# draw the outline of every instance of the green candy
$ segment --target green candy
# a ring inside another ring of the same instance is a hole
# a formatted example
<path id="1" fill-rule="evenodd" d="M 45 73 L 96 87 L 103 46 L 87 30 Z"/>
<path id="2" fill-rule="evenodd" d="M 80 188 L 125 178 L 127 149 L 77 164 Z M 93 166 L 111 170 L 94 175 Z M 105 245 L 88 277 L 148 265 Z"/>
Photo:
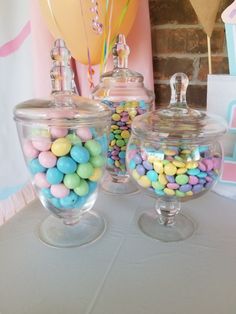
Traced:
<path id="1" fill-rule="evenodd" d="M 93 167 L 98 168 L 102 167 L 105 164 L 106 160 L 104 156 L 100 155 L 96 156 L 90 158 L 90 163 L 91 163 Z"/>
<path id="2" fill-rule="evenodd" d="M 78 168 L 77 169 L 77 173 L 81 178 L 86 179 L 93 175 L 94 169 L 91 163 L 88 162 L 88 163 L 79 164 Z"/>
<path id="3" fill-rule="evenodd" d="M 178 190 L 176 190 L 175 194 L 176 192 L 176 196 L 180 197 L 184 197 L 185 195 L 185 193 Z"/>
<path id="4" fill-rule="evenodd" d="M 159 182 L 160 181 L 154 181 L 156 182 L 152 182 L 152 186 L 154 189 L 159 191 L 164 189 L 166 187 Z"/>
<path id="5" fill-rule="evenodd" d="M 96 156 L 100 155 L 102 151 L 102 147 L 99 142 L 98 142 L 94 140 L 89 140 L 85 143 L 84 147 L 85 146 L 89 152 L 91 156 Z"/>
<path id="6" fill-rule="evenodd" d="M 80 181 L 81 181 L 80 177 L 75 173 L 71 173 L 73 174 L 67 174 L 64 176 L 64 180 L 63 181 L 65 185 L 68 189 L 74 189 L 80 185 Z"/>
<path id="7" fill-rule="evenodd" d="M 80 185 L 74 189 L 74 191 L 77 195 L 82 196 L 83 196 L 87 195 L 89 191 L 89 187 L 88 183 L 84 180 L 82 178 Z"/>
<path id="8" fill-rule="evenodd" d="M 116 143 L 117 146 L 120 147 L 124 146 L 125 145 L 125 141 L 123 140 L 117 140 Z"/>
<path id="9" fill-rule="evenodd" d="M 73 133 L 74 134 L 69 134 L 65 137 L 68 138 L 71 143 L 71 144 L 76 145 L 82 145 L 82 141 L 81 140 L 77 135 Z"/>
<path id="10" fill-rule="evenodd" d="M 184 174 L 179 174 L 181 175 L 177 175 L 175 179 L 176 183 L 180 184 L 181 185 L 187 184 L 189 180 L 189 177 L 188 176 Z"/>

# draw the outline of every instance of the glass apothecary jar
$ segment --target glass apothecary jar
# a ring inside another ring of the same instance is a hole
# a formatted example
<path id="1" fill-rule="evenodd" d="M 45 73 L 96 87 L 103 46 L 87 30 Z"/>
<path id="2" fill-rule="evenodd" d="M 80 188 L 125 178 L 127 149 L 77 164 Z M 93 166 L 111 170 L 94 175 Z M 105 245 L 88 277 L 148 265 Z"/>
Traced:
<path id="1" fill-rule="evenodd" d="M 194 223 L 187 217 L 180 213 L 181 202 L 200 197 L 209 191 L 220 175 L 222 162 L 222 150 L 219 139 L 226 131 L 226 123 L 221 117 L 207 114 L 206 112 L 190 109 L 186 102 L 186 91 L 188 84 L 188 77 L 182 73 L 176 73 L 170 80 L 172 93 L 171 102 L 167 108 L 148 113 L 134 119 L 132 126 L 132 133 L 127 147 L 126 162 L 128 171 L 134 183 L 146 193 L 157 200 L 155 209 L 143 213 L 138 220 L 139 226 L 143 232 L 151 237 L 164 241 L 178 241 L 191 236 L 194 230 Z"/>
<path id="2" fill-rule="evenodd" d="M 126 148 L 131 132 L 131 125 L 134 118 L 153 109 L 154 103 L 154 93 L 146 88 L 144 85 L 144 79 L 141 74 L 128 69 L 128 58 L 130 51 L 123 34 L 117 36 L 116 43 L 112 50 L 114 63 L 114 69 L 110 72 L 106 72 L 101 76 L 99 85 L 97 85 L 92 93 L 93 99 L 102 101 L 105 104 L 112 109 L 111 128 L 107 164 L 106 168 L 109 175 L 105 177 L 102 183 L 102 186 L 105 191 L 116 194 L 131 194 L 138 191 L 137 187 L 135 187 L 129 179 L 129 175 L 126 168 L 125 162 Z"/>
<path id="3" fill-rule="evenodd" d="M 98 214 L 91 210 L 97 198 L 98 186 L 104 172 L 105 168 L 108 145 L 108 138 L 110 129 L 111 111 L 106 105 L 98 102 L 80 97 L 73 92 L 73 75 L 69 63 L 70 55 L 62 40 L 57 40 L 52 51 L 53 67 L 51 72 L 52 84 L 52 97 L 48 100 L 35 99 L 24 102 L 16 106 L 14 110 L 14 118 L 16 122 L 18 134 L 27 167 L 31 175 L 32 183 L 41 202 L 52 214 L 43 221 L 39 228 L 39 237 L 47 244 L 58 247 L 68 247 L 79 246 L 94 240 L 104 231 L 105 225 L 104 219 Z"/>

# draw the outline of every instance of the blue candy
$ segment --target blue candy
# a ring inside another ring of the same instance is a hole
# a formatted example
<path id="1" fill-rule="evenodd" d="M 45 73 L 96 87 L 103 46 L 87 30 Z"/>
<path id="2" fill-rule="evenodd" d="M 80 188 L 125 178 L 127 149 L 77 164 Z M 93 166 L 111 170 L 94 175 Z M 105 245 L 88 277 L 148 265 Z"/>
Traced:
<path id="1" fill-rule="evenodd" d="M 71 149 L 70 154 L 71 156 L 76 162 L 81 163 L 86 163 L 88 162 L 90 158 L 90 154 L 88 150 L 85 147 L 76 145 Z"/>
<path id="2" fill-rule="evenodd" d="M 135 169 L 136 165 L 135 161 L 133 160 L 134 159 L 130 160 L 129 164 L 129 168 L 132 170 Z"/>
<path id="3" fill-rule="evenodd" d="M 184 193 L 192 190 L 192 185 L 188 184 L 184 184 L 186 185 L 181 185 L 179 189 L 179 191 L 184 192 Z"/>
<path id="4" fill-rule="evenodd" d="M 34 176 L 36 173 L 45 172 L 46 170 L 46 168 L 42 166 L 39 162 L 38 158 L 34 158 L 36 159 L 31 160 L 29 164 L 30 171 Z"/>
<path id="5" fill-rule="evenodd" d="M 70 174 L 75 172 L 77 168 L 78 165 L 77 164 L 71 157 L 63 156 L 64 157 L 60 157 L 57 162 L 57 167 L 62 173 L 66 174 Z M 79 147 L 81 147 L 80 145 Z"/>
<path id="6" fill-rule="evenodd" d="M 58 198 L 53 197 L 53 198 L 50 199 L 51 202 L 54 207 L 58 208 L 62 208 L 60 201 Z"/>
<path id="7" fill-rule="evenodd" d="M 125 158 L 126 154 L 124 151 L 121 151 L 118 156 L 121 158 Z"/>
<path id="8" fill-rule="evenodd" d="M 46 176 L 47 181 L 51 184 L 58 184 L 62 182 L 64 176 L 62 172 L 60 171 L 55 167 L 51 168 L 50 167 L 47 171 Z"/>
<path id="9" fill-rule="evenodd" d="M 166 193 L 161 190 L 159 190 L 155 189 L 155 193 L 159 196 L 161 196 L 166 195 L 164 194 Z"/>
<path id="10" fill-rule="evenodd" d="M 78 195 L 75 193 L 71 191 L 69 195 L 65 197 L 60 199 L 60 203 L 63 208 L 73 208 L 77 202 L 78 200 Z"/>
<path id="11" fill-rule="evenodd" d="M 158 174 L 153 170 L 149 170 L 146 174 L 150 181 L 157 181 L 158 177 Z"/>
<path id="12" fill-rule="evenodd" d="M 200 178 L 205 178 L 208 174 L 205 172 L 201 172 L 197 174 L 197 177 Z"/>
<path id="13" fill-rule="evenodd" d="M 49 199 L 53 197 L 49 188 L 42 188 L 41 191 L 42 195 L 47 199 Z"/>
<path id="14" fill-rule="evenodd" d="M 98 185 L 97 182 L 89 181 L 88 180 L 89 190 L 89 194 L 91 194 L 96 190 Z"/>
<path id="15" fill-rule="evenodd" d="M 195 176 L 199 174 L 200 173 L 200 169 L 196 168 L 192 169 L 190 169 L 186 172 L 190 175 L 191 175 Z"/>

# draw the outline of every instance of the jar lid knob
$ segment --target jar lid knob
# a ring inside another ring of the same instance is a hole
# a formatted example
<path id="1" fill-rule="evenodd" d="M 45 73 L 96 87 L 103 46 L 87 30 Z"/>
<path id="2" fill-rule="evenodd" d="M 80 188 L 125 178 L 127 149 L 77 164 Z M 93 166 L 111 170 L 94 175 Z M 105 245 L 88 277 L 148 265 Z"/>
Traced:
<path id="1" fill-rule="evenodd" d="M 125 35 L 121 34 L 118 34 L 117 36 L 115 45 L 113 47 L 112 52 L 113 56 L 114 68 L 128 68 L 128 57 L 130 53 L 130 49 L 128 45 L 126 44 L 126 40 Z"/>
<path id="2" fill-rule="evenodd" d="M 75 88 L 74 79 L 74 74 L 71 68 L 70 62 L 71 58 L 71 56 L 70 52 L 67 48 L 65 43 L 64 40 L 60 39 L 56 39 L 54 43 L 54 46 L 51 51 L 51 58 L 53 61 L 52 67 L 50 72 L 52 87 L 52 94 L 54 94 L 60 92 L 74 92 L 74 86 Z"/>
<path id="3" fill-rule="evenodd" d="M 186 74 L 179 72 L 180 73 L 176 73 L 171 77 L 170 81 L 171 93 L 171 99 L 168 108 L 169 109 L 176 111 L 180 113 L 186 114 L 190 109 L 187 104 L 186 97 L 187 88 L 189 84 L 189 80 Z"/>

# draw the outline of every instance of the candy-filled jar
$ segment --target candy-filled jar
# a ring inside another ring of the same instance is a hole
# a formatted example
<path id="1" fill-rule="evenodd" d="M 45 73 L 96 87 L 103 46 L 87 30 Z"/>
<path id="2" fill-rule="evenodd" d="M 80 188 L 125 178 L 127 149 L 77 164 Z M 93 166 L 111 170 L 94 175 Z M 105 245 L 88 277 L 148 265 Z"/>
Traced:
<path id="1" fill-rule="evenodd" d="M 91 210 L 97 198 L 98 186 L 105 169 L 111 114 L 111 110 L 104 104 L 80 97 L 73 92 L 73 74 L 69 65 L 70 55 L 62 40 L 57 40 L 52 51 L 53 67 L 51 72 L 52 84 L 52 97 L 48 100 L 35 99 L 24 102 L 15 107 L 14 116 L 20 141 L 26 164 L 29 170 L 34 188 L 43 206 L 53 213 L 43 221 L 39 229 L 39 236 L 47 244 L 59 247 L 69 247 L 78 246 L 95 240 L 103 231 L 105 227 L 104 219 Z"/>
<path id="2" fill-rule="evenodd" d="M 100 100 L 109 107 L 112 111 L 110 138 L 109 144 L 107 164 L 107 170 L 109 174 L 102 183 L 102 187 L 107 191 L 116 194 L 129 194 L 137 191 L 137 188 L 129 180 L 129 175 L 126 168 L 125 162 L 126 148 L 131 132 L 131 125 L 134 118 L 144 113 L 153 109 L 154 99 L 154 93 L 146 89 L 143 82 L 145 80 L 141 74 L 128 69 L 128 58 L 130 51 L 126 43 L 124 35 L 121 34 L 117 36 L 117 40 L 112 51 L 113 54 L 114 68 L 111 72 L 106 72 L 101 76 L 99 85 L 96 86 L 92 94 L 94 99 Z"/>
<path id="3" fill-rule="evenodd" d="M 138 223 L 143 232 L 152 237 L 164 241 L 175 241 L 184 239 L 193 234 L 195 224 L 187 217 L 179 213 L 182 201 L 187 201 L 201 196 L 209 191 L 220 175 L 222 160 L 222 149 L 218 139 L 226 132 L 226 124 L 222 118 L 214 115 L 209 115 L 205 112 L 190 109 L 186 102 L 186 91 L 188 83 L 188 77 L 182 73 L 176 73 L 170 80 L 172 95 L 170 105 L 165 109 L 160 109 L 135 118 L 132 125 L 132 133 L 127 148 L 126 162 L 128 171 L 133 180 L 144 192 L 157 199 L 154 210 L 143 213 L 140 217 Z"/>

